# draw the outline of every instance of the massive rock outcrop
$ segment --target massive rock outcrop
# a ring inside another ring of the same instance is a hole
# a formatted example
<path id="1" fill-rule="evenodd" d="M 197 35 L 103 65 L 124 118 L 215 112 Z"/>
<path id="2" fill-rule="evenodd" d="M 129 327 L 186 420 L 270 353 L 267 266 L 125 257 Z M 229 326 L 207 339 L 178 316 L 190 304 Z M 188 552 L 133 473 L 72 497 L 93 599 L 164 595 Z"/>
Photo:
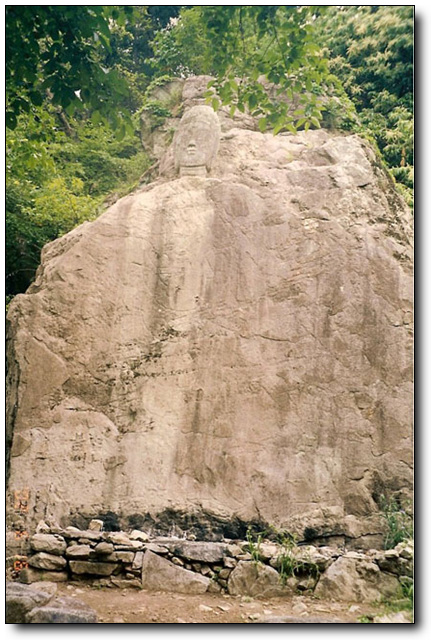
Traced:
<path id="1" fill-rule="evenodd" d="M 44 248 L 36 279 L 25 295 L 16 296 L 9 310 L 8 425 L 12 442 L 8 508 L 8 526 L 32 529 L 39 519 L 52 517 L 68 525 L 77 513 L 93 516 L 111 511 L 124 519 L 134 514 L 157 514 L 167 509 L 266 521 L 279 526 L 319 508 L 329 510 L 342 523 L 345 516 L 367 517 L 376 512 L 379 493 L 408 491 L 411 485 L 412 319 L 411 216 L 369 145 L 356 136 L 320 130 L 273 136 L 221 114 L 221 138 L 218 154 L 209 174 L 176 176 L 171 152 L 161 164 L 165 173 L 152 184 L 123 198 L 92 223 L 86 223 Z M 195 85 L 185 82 L 184 95 Z"/>

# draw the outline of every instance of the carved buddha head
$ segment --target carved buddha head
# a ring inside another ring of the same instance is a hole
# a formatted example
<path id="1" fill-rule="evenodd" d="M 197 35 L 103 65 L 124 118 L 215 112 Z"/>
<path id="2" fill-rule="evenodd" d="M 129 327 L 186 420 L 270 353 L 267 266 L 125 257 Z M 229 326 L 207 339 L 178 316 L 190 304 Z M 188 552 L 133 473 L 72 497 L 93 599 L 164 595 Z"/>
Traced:
<path id="1" fill-rule="evenodd" d="M 181 176 L 190 175 L 197 175 L 205 177 L 210 170 L 218 150 L 220 135 L 220 125 L 217 115 L 210 106 L 194 106 L 184 114 L 180 122 L 174 141 L 175 167 Z"/>

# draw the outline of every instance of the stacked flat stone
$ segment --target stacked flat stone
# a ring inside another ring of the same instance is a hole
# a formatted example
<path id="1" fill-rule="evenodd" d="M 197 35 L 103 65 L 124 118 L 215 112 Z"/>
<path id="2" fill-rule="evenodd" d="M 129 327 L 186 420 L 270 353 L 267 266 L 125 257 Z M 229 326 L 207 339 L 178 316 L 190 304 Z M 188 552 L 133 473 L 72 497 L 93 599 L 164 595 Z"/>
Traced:
<path id="1" fill-rule="evenodd" d="M 20 571 L 20 582 L 84 580 L 100 586 L 141 588 L 151 591 L 171 591 L 189 594 L 227 592 L 232 595 L 246 595 L 254 597 L 269 597 L 313 592 L 321 597 L 335 597 L 342 600 L 370 602 L 395 595 L 399 590 L 400 584 L 413 579 L 413 542 L 404 542 L 390 550 L 346 551 L 332 547 L 298 546 L 289 551 L 298 569 L 289 576 L 282 575 L 286 549 L 281 545 L 266 540 L 253 547 L 244 541 L 204 542 L 165 537 L 150 538 L 145 532 L 135 530 L 130 533 L 95 530 L 80 530 L 73 526 L 44 533 L 36 533 L 30 540 L 30 554 L 28 558 L 28 567 Z"/>

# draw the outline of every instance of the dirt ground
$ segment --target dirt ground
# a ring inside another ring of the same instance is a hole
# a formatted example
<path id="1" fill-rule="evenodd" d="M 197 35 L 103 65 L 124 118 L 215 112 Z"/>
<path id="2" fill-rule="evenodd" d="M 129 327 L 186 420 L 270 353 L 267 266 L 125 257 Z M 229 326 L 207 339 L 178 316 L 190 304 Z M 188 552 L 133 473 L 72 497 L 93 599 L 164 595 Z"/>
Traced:
<path id="1" fill-rule="evenodd" d="M 198 624 L 207 623 L 236 624 L 255 623 L 266 618 L 279 616 L 314 617 L 335 620 L 345 623 L 355 623 L 361 616 L 382 614 L 383 607 L 353 603 L 343 603 L 323 601 L 309 596 L 301 596 L 289 598 L 254 599 L 249 597 L 239 597 L 217 594 L 187 595 L 159 592 L 148 592 L 144 590 L 124 589 L 93 588 L 87 585 L 70 585 L 60 584 L 58 588 L 58 594 L 75 597 L 91 606 L 98 613 L 100 623 L 151 624 Z"/>

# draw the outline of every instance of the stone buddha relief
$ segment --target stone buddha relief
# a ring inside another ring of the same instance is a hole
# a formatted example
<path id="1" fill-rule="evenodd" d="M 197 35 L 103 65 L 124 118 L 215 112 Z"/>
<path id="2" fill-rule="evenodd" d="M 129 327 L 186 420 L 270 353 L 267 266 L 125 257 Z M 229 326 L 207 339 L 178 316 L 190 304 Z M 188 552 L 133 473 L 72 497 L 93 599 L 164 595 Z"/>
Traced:
<path id="1" fill-rule="evenodd" d="M 211 169 L 218 150 L 220 135 L 220 126 L 218 118 L 213 109 L 208 106 L 200 105 L 191 108 L 182 116 L 174 142 L 174 148 L 175 168 L 180 176 L 194 175 L 206 177 Z"/>

